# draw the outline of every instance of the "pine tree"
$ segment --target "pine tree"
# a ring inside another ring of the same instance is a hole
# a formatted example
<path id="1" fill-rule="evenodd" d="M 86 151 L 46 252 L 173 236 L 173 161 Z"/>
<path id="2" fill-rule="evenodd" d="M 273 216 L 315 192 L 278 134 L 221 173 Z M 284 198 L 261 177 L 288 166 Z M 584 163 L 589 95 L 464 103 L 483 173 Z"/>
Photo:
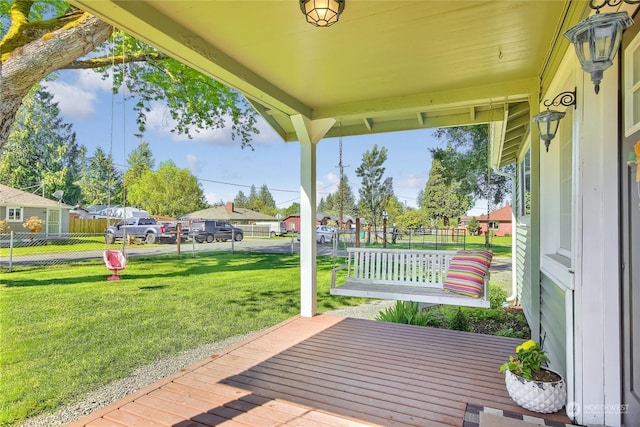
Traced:
<path id="1" fill-rule="evenodd" d="M 83 169 L 82 177 L 79 182 L 80 187 L 82 191 L 82 201 L 85 206 L 96 205 L 105 205 L 114 206 L 124 204 L 123 195 L 122 174 L 116 169 L 111 154 L 107 155 L 99 146 L 95 151 L 93 156 L 87 161 Z"/>
<path id="2" fill-rule="evenodd" d="M 43 88 L 36 87 L 24 101 L 23 106 L 18 112 L 14 126 L 6 144 L 0 154 L 0 182 L 15 188 L 36 190 L 49 199 L 56 190 L 64 190 L 63 201 L 68 204 L 75 205 L 81 200 L 80 188 L 77 184 L 80 174 L 82 160 L 86 151 L 85 147 L 78 144 L 71 124 L 64 122 L 60 115 L 60 111 L 51 94 Z"/>
<path id="3" fill-rule="evenodd" d="M 458 217 L 462 215 L 470 208 L 472 201 L 471 197 L 464 194 L 460 189 L 456 182 L 447 183 L 442 163 L 437 159 L 433 159 L 428 181 L 425 187 L 422 206 L 426 211 L 429 219 L 442 223 L 445 226 L 449 226 L 449 219 Z"/>
<path id="4" fill-rule="evenodd" d="M 371 151 L 367 151 L 363 154 L 362 163 L 356 170 L 356 175 L 361 178 L 361 186 L 359 190 L 360 199 L 358 204 L 360 208 L 360 214 L 364 217 L 377 228 L 382 212 L 393 195 L 393 184 L 391 176 L 383 180 L 385 171 L 384 164 L 387 158 L 387 149 L 383 146 L 380 150 L 376 144 Z"/>
<path id="5" fill-rule="evenodd" d="M 246 208 L 248 204 L 248 199 L 246 195 L 240 190 L 234 199 L 234 206 L 241 208 Z"/>

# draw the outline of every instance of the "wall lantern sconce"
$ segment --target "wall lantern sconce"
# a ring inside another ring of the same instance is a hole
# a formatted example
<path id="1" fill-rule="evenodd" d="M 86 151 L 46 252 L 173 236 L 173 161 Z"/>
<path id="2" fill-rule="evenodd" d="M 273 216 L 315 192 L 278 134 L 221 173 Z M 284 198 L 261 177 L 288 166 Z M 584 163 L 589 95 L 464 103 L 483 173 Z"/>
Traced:
<path id="1" fill-rule="evenodd" d="M 559 94 L 551 101 L 545 100 L 543 105 L 547 107 L 547 110 L 535 115 L 532 119 L 537 125 L 540 138 L 544 141 L 547 153 L 549 150 L 549 145 L 551 141 L 555 136 L 561 119 L 565 117 L 565 112 L 558 111 L 549 109 L 550 106 L 569 106 L 573 105 L 575 110 L 577 104 L 576 99 L 576 90 L 572 91 L 566 91 Z"/>
<path id="2" fill-rule="evenodd" d="M 638 4 L 640 0 L 590 0 L 590 7 L 596 10 L 596 14 L 588 17 L 564 33 L 565 37 L 574 45 L 577 56 L 583 70 L 589 73 L 595 86 L 595 93 L 599 94 L 599 86 L 603 76 L 603 72 L 613 64 L 613 60 L 619 48 L 623 31 L 634 23 L 627 12 L 604 13 L 600 15 L 600 9 L 606 5 L 616 6 L 624 2 L 630 4 Z"/>
<path id="3" fill-rule="evenodd" d="M 304 14 L 308 23 L 318 27 L 328 27 L 338 22 L 340 15 L 343 11 L 345 6 L 345 0 L 299 0 L 302 13 Z"/>

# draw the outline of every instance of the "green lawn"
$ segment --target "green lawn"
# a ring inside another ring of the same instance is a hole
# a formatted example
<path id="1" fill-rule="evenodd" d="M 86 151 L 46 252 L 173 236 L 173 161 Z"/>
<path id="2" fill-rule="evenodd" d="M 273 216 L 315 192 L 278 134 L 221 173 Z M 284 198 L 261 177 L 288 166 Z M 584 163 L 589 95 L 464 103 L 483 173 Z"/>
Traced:
<path id="1" fill-rule="evenodd" d="M 144 258 L 132 258 L 120 281 L 109 282 L 105 280 L 109 273 L 101 263 L 80 263 L 5 273 L 0 276 L 0 362 L 2 373 L 0 384 L 0 425 L 15 425 L 27 417 L 44 412 L 52 412 L 102 385 L 127 376 L 138 367 L 197 346 L 269 327 L 299 313 L 299 257 L 295 255 L 214 252 L 198 254 L 197 258 L 175 255 Z M 362 303 L 363 299 L 329 296 L 330 270 L 339 262 L 327 257 L 318 257 L 318 308 L 320 312 Z"/>
<path id="2" fill-rule="evenodd" d="M 23 237 L 20 240 L 12 250 L 12 254 L 16 256 L 25 255 L 51 254 L 73 252 L 77 252 L 95 250 L 105 250 L 105 244 L 104 235 L 100 234 L 98 235 L 90 235 L 74 236 L 66 239 L 58 240 L 48 240 L 45 245 L 35 237 L 33 243 Z M 9 247 L 0 247 L 0 257 L 9 257 Z M 122 246 L 121 242 L 119 245 L 113 245 L 114 249 Z"/>

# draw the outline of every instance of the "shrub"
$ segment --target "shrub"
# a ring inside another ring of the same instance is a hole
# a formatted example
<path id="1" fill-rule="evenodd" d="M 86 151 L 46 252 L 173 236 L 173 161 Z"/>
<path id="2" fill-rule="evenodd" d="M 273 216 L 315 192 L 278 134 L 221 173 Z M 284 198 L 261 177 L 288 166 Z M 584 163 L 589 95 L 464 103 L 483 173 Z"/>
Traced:
<path id="1" fill-rule="evenodd" d="M 375 320 L 396 323 L 422 326 L 426 326 L 429 316 L 421 310 L 417 302 L 397 301 L 395 305 L 384 310 L 378 313 Z"/>
<path id="2" fill-rule="evenodd" d="M 500 285 L 494 284 L 489 284 L 489 294 L 490 308 L 498 308 L 502 307 L 502 304 L 507 300 L 508 294 Z"/>
<path id="3" fill-rule="evenodd" d="M 467 225 L 467 230 L 469 231 L 470 235 L 477 235 L 478 231 L 480 228 L 480 224 L 477 218 L 478 217 L 473 216 Z"/>
<path id="4" fill-rule="evenodd" d="M 469 331 L 469 320 L 467 316 L 459 306 L 457 312 L 455 312 L 450 320 L 450 328 L 454 330 L 463 331 Z"/>
<path id="5" fill-rule="evenodd" d="M 23 223 L 23 227 L 28 229 L 30 233 L 40 233 L 42 230 L 44 222 L 43 220 L 36 216 L 32 216 Z"/>
<path id="6" fill-rule="evenodd" d="M 7 221 L 8 220 L 0 220 L 0 234 L 2 234 L 9 233 L 10 229 L 9 225 Z"/>

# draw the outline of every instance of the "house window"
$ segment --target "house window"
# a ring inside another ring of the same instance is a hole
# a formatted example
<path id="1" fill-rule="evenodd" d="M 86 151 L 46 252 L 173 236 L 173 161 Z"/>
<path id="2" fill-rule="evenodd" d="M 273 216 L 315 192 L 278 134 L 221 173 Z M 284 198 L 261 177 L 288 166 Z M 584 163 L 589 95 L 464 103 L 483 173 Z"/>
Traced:
<path id="1" fill-rule="evenodd" d="M 493 231 L 499 230 L 499 221 L 489 221 L 488 224 L 488 229 L 491 230 L 495 230 Z"/>
<path id="2" fill-rule="evenodd" d="M 518 211 L 521 216 L 530 215 L 531 209 L 531 151 L 529 146 L 521 163 L 519 170 L 520 178 L 519 176 Z"/>
<path id="3" fill-rule="evenodd" d="M 23 220 L 23 209 L 19 207 L 7 207 L 6 210 L 6 217 L 7 221 L 12 222 L 22 222 Z"/>
<path id="4" fill-rule="evenodd" d="M 624 92 L 625 96 L 624 103 L 625 135 L 627 137 L 640 130 L 640 35 L 637 35 L 624 52 L 624 63 L 625 71 Z"/>

